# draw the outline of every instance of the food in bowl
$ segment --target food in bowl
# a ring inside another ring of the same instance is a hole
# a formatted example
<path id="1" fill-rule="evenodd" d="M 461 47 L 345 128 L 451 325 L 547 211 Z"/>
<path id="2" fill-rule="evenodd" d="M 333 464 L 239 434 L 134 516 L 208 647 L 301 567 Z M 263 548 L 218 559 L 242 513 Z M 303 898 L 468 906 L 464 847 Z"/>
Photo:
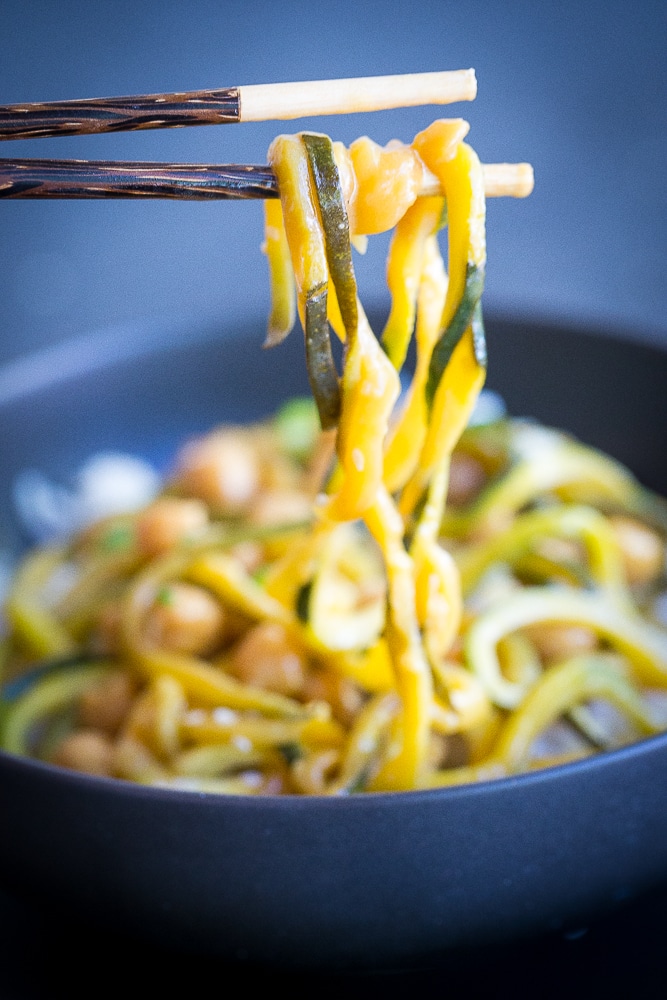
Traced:
<path id="1" fill-rule="evenodd" d="M 245 427 L 222 427 L 182 448 L 159 496 L 141 509 L 92 524 L 62 545 L 40 548 L 21 564 L 7 602 L 10 635 L 1 746 L 13 753 L 35 755 L 69 768 L 147 784 L 242 795 L 327 795 L 410 790 L 488 779 L 567 760 L 655 733 L 663 727 L 657 706 L 667 675 L 667 634 L 654 613 L 663 588 L 667 506 L 615 462 L 554 430 L 505 418 L 470 425 L 485 379 L 486 354 L 480 302 L 485 268 L 485 171 L 465 139 L 466 123 L 440 120 L 405 145 L 393 143 L 383 150 L 364 138 L 347 150 L 314 132 L 277 138 L 268 156 L 279 182 L 280 201 L 267 201 L 266 242 L 274 298 L 266 344 L 276 346 L 302 316 L 313 401 L 292 400 L 272 420 Z M 350 247 L 387 228 L 394 228 L 387 269 L 393 307 L 379 343 L 358 300 Z M 399 377 L 414 333 L 417 360 L 405 394 Z M 329 323 L 345 344 L 340 378 L 331 350 Z M 445 270 L 436 235 L 448 224 L 449 274 Z M 422 195 L 426 173 L 438 180 L 438 193 Z"/>

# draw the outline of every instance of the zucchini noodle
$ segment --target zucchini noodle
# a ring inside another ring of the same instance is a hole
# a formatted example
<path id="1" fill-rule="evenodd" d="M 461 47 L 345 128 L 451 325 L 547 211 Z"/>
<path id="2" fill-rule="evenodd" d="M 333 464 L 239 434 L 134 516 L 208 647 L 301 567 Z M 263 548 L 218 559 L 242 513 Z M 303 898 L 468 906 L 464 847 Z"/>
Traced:
<path id="1" fill-rule="evenodd" d="M 485 382 L 486 354 L 481 304 L 486 264 L 486 173 L 467 138 L 466 121 L 438 120 L 406 144 L 394 141 L 384 148 L 363 137 L 347 148 L 316 132 L 277 136 L 268 151 L 281 199 L 266 201 L 265 238 L 272 299 L 265 346 L 275 348 L 301 319 L 312 399 L 287 401 L 272 419 L 246 427 L 222 426 L 181 448 L 160 494 L 137 513 L 116 515 L 84 529 L 62 546 L 36 551 L 20 565 L 7 600 L 8 649 L 0 728 L 2 749 L 104 777 L 217 794 L 343 795 L 431 788 L 495 778 L 561 763 L 650 736 L 665 726 L 656 706 L 667 685 L 667 632 L 651 612 L 665 588 L 667 505 L 613 460 L 555 430 L 503 416 L 483 425 L 471 420 Z M 364 253 L 369 236 L 391 230 L 387 274 L 391 305 L 385 328 L 376 336 L 359 299 L 352 251 Z M 420 195 L 427 176 L 440 187 Z M 340 365 L 331 332 L 343 343 Z M 415 366 L 405 363 L 414 340 Z"/>

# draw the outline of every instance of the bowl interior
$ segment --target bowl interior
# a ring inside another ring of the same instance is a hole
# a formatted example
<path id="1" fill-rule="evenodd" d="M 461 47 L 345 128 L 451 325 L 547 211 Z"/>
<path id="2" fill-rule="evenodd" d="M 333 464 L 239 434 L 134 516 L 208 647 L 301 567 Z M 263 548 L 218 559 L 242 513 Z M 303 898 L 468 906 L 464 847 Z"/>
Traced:
<path id="1" fill-rule="evenodd" d="M 441 949 L 557 927 L 667 880 L 667 791 L 661 777 L 667 762 L 667 739 L 661 737 L 614 754 L 544 773 L 474 787 L 399 796 L 359 796 L 337 801 L 243 801 L 149 790 L 77 775 L 0 755 L 5 817 L 0 827 L 0 879 L 13 886 L 76 905 L 85 913 L 175 946 L 274 964 L 399 964 L 434 955 Z M 188 334 L 148 345 L 141 329 L 115 341 L 113 351 L 91 349 L 84 371 L 75 353 L 70 366 L 37 359 L 0 396 L 2 545 L 13 553 L 26 542 L 12 510 L 11 483 L 21 469 L 37 468 L 63 482 L 90 454 L 107 449 L 129 451 L 165 467 L 178 442 L 219 422 L 252 420 L 271 413 L 287 397 L 308 392 L 301 338 L 296 334 L 274 351 L 261 351 L 262 324 L 258 321 L 230 338 Z M 667 397 L 667 353 L 636 343 L 548 325 L 498 319 L 488 322 L 489 386 L 503 394 L 511 415 L 532 417 L 567 430 L 625 462 L 646 485 L 667 494 Z"/>

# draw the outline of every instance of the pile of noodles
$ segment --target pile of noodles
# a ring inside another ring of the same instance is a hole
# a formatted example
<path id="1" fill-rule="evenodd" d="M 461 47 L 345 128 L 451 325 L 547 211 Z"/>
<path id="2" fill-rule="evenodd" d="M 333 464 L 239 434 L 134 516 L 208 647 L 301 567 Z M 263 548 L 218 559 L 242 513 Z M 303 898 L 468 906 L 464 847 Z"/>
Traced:
<path id="1" fill-rule="evenodd" d="M 300 316 L 313 401 L 295 401 L 262 425 L 220 429 L 181 451 L 159 497 L 137 512 L 112 516 L 64 543 L 36 550 L 21 564 L 9 594 L 2 747 L 74 768 L 138 782 L 238 794 L 322 794 L 409 790 L 497 777 L 608 749 L 660 730 L 659 694 L 667 685 L 667 635 L 656 614 L 663 594 L 667 506 L 614 461 L 558 432 L 505 418 L 468 426 L 485 380 L 486 353 L 480 301 L 485 271 L 485 184 L 483 167 L 466 141 L 466 122 L 441 119 L 407 145 L 359 140 L 348 149 L 317 133 L 277 137 L 269 152 L 281 199 L 266 202 L 266 247 L 273 289 L 267 346 L 279 344 Z M 380 338 L 371 329 L 357 294 L 351 248 L 363 253 L 368 236 L 393 229 L 387 269 L 392 311 Z M 186 605 L 209 617 L 206 635 L 187 622 Z M 344 344 L 340 375 L 330 346 L 331 327 Z M 421 195 L 425 173 L 437 178 L 439 194 Z M 402 369 L 413 337 L 417 362 L 409 375 Z M 438 239 L 446 231 L 448 247 L 446 268 Z"/>

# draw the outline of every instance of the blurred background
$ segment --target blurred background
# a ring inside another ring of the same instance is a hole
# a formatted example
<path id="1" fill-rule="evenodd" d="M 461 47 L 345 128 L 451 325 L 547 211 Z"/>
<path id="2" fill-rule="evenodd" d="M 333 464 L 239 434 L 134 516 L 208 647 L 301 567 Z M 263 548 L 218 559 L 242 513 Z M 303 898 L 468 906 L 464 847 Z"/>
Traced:
<path id="1" fill-rule="evenodd" d="M 416 5 L 397 0 L 284 0 L 143 0 L 3 0 L 0 45 L 0 103 L 153 93 L 248 84 L 475 67 L 479 93 L 475 103 L 296 121 L 129 133 L 2 143 L 1 156 L 263 163 L 274 133 L 314 127 L 346 142 L 363 133 L 382 143 L 394 137 L 408 141 L 436 116 L 463 116 L 471 122 L 470 140 L 484 161 L 532 161 L 537 185 L 528 201 L 496 200 L 488 208 L 487 312 L 546 319 L 667 341 L 667 6 L 663 0 L 541 0 L 424 0 Z M 166 201 L 16 201 L 0 203 L 0 364 L 28 352 L 121 324 L 215 329 L 222 337 L 241 320 L 256 317 L 261 341 L 268 300 L 265 259 L 261 256 L 262 212 L 260 203 L 177 203 Z M 382 297 L 386 246 L 380 239 L 367 258 L 356 258 L 362 297 Z"/>

